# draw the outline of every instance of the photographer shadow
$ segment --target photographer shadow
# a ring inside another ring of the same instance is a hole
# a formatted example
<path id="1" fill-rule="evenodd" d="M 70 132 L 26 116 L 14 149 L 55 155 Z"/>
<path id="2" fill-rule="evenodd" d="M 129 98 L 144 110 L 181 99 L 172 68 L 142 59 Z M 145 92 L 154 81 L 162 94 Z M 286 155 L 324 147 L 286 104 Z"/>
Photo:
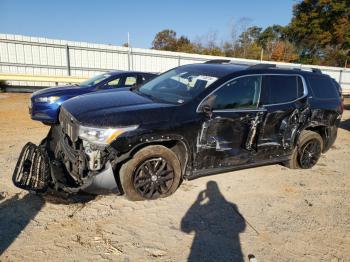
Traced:
<path id="1" fill-rule="evenodd" d="M 227 201 L 221 193 L 216 182 L 208 181 L 206 190 L 200 192 L 197 199 L 182 219 L 181 224 L 181 230 L 186 233 L 195 232 L 195 236 L 192 245 L 188 261 L 244 261 L 240 243 L 239 234 L 244 231 L 246 224 L 236 205 Z"/>

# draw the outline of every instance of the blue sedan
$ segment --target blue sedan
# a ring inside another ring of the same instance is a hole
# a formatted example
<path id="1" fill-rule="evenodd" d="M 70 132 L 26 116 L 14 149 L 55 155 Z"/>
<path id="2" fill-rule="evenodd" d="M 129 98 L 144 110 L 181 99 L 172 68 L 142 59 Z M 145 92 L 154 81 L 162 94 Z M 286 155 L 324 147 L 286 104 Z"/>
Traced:
<path id="1" fill-rule="evenodd" d="M 142 84 L 143 82 L 147 81 L 156 76 L 155 74 L 140 72 L 132 72 L 115 71 L 111 72 L 108 72 L 94 77 L 85 81 L 78 85 L 70 86 L 48 88 L 34 92 L 30 99 L 29 112 L 33 120 L 41 121 L 46 124 L 57 124 L 60 105 L 65 101 L 76 96 L 98 91 L 115 89 L 118 90 L 125 90 L 129 89 L 133 86 Z"/>

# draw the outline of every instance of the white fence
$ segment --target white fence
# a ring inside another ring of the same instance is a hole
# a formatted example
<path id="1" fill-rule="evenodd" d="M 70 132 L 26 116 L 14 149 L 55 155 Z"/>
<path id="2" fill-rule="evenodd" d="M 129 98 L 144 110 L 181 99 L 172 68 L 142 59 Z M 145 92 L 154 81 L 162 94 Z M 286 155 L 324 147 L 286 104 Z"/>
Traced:
<path id="1" fill-rule="evenodd" d="M 112 70 L 131 70 L 153 72 L 162 72 L 171 68 L 181 65 L 193 63 L 200 63 L 212 59 L 224 59 L 221 57 L 162 51 L 149 49 L 131 48 L 110 45 L 68 41 L 8 34 L 0 34 L 0 73 L 10 73 L 53 76 L 65 76 L 90 77 L 99 73 Z M 328 74 L 338 81 L 341 85 L 345 93 L 350 93 L 350 70 L 342 68 L 295 64 L 232 58 L 224 58 L 233 60 L 239 63 L 243 63 L 254 64 L 263 62 L 298 68 L 319 68 L 323 73 Z M 10 85 L 41 86 L 53 85 L 56 83 L 24 82 L 10 81 Z"/>

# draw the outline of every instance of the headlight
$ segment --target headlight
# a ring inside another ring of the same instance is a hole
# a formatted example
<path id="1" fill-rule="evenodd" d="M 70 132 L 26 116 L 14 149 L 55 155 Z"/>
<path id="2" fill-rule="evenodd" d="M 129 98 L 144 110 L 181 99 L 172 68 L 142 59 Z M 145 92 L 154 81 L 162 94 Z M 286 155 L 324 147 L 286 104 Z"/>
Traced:
<path id="1" fill-rule="evenodd" d="M 92 143 L 101 144 L 105 145 L 109 144 L 119 136 L 124 133 L 130 131 L 132 131 L 138 128 L 138 125 L 135 125 L 131 126 L 116 128 L 97 128 L 91 127 L 79 126 L 79 137 L 88 141 Z"/>
<path id="2" fill-rule="evenodd" d="M 58 96 L 50 96 L 48 97 L 41 97 L 35 98 L 35 102 L 51 103 L 53 103 L 57 101 L 60 97 Z"/>

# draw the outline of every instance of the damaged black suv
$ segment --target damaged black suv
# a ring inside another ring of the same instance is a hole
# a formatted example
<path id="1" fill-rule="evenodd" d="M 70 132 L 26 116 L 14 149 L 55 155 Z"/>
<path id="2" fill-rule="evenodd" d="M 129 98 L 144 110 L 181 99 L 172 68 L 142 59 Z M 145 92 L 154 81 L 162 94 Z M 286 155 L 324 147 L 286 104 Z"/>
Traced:
<path id="1" fill-rule="evenodd" d="M 274 65 L 260 64 L 252 66 L 213 62 L 181 66 L 166 72 L 140 87 L 127 91 L 116 92 L 110 91 L 76 97 L 62 104 L 59 119 L 59 124 L 52 127 L 48 135 L 38 147 L 30 142 L 23 149 L 14 172 L 13 181 L 19 187 L 44 193 L 48 188 L 73 193 L 83 191 L 98 194 L 112 192 L 126 195 L 131 200 L 153 199 L 168 196 L 176 191 L 183 179 L 191 179 L 201 176 L 268 164 L 282 163 L 288 167 L 305 169 L 313 167 L 319 159 L 334 143 L 343 109 L 340 95 L 333 79 L 316 69 L 308 70 L 279 68 Z"/>

